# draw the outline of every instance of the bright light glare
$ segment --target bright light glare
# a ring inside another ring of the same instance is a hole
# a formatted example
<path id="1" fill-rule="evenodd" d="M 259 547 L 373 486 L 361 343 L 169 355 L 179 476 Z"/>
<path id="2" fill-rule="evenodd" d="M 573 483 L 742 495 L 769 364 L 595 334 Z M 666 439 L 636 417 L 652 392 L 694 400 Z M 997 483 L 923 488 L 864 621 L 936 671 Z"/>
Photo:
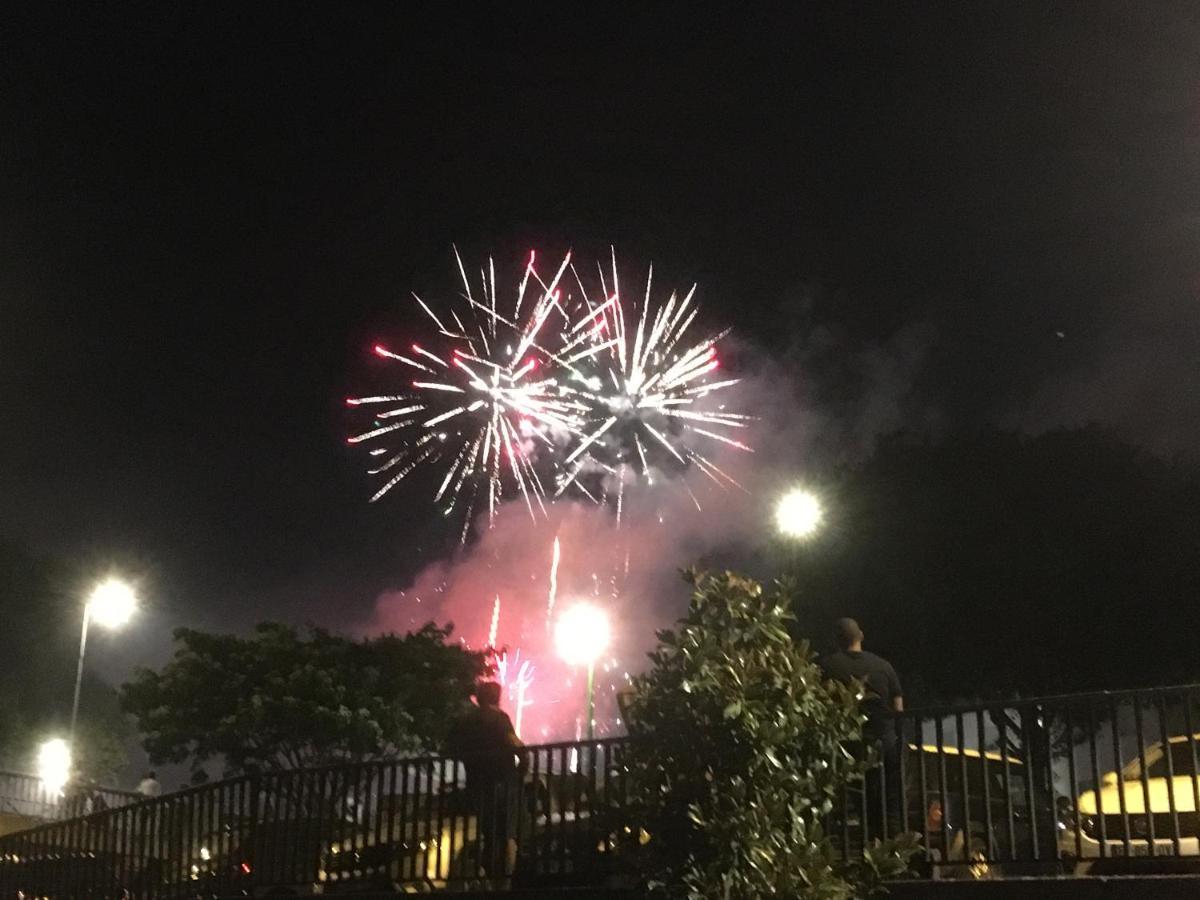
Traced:
<path id="1" fill-rule="evenodd" d="M 823 511 L 817 497 L 808 490 L 798 488 L 789 492 L 780 499 L 775 511 L 776 524 L 781 533 L 791 538 L 805 538 L 811 536 L 819 527 L 823 519 Z"/>
<path id="2" fill-rule="evenodd" d="M 136 609 L 137 599 L 133 590 L 127 583 L 111 577 L 95 587 L 87 602 L 89 615 L 92 620 L 108 628 L 118 628 L 127 623 Z"/>
<path id="3" fill-rule="evenodd" d="M 564 611 L 559 618 L 555 628 L 555 642 L 559 657 L 570 665 L 590 665 L 607 649 L 610 638 L 610 629 L 607 616 L 600 608 L 587 604 L 580 604 Z"/>
<path id="4" fill-rule="evenodd" d="M 60 795 L 70 777 L 71 765 L 71 752 L 68 743 L 59 737 L 45 741 L 40 745 L 36 761 L 36 772 L 48 793 L 55 796 Z"/>

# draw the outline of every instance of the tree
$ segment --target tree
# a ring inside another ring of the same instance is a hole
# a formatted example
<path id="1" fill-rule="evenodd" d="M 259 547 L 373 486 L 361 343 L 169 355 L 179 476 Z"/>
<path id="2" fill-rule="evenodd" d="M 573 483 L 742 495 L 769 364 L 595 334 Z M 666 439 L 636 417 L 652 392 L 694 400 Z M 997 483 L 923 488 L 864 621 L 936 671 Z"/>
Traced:
<path id="1" fill-rule="evenodd" d="M 798 572 L 797 615 L 818 625 L 820 635 L 837 615 L 859 617 L 871 646 L 897 665 L 911 702 L 969 700 L 1180 683 L 1200 679 L 1194 638 L 1200 621 L 1200 477 L 1193 466 L 1159 460 L 1097 427 L 1050 432 L 1033 438 L 995 430 L 934 444 L 900 434 L 884 440 L 866 462 L 840 472 L 826 491 L 830 525 L 807 549 Z"/>
<path id="2" fill-rule="evenodd" d="M 848 781 L 863 774 L 869 761 L 852 757 L 850 749 L 862 736 L 862 718 L 854 689 L 824 680 L 806 645 L 789 637 L 789 599 L 777 591 L 765 595 L 757 583 L 733 574 L 689 575 L 694 590 L 687 614 L 674 631 L 661 631 L 649 672 L 635 679 L 627 705 L 632 741 L 628 751 L 633 803 L 650 838 L 640 855 L 648 880 L 670 894 L 699 898 L 749 898 L 769 896 L 844 898 L 860 895 L 874 878 L 903 871 L 909 841 L 868 848 L 866 865 L 857 868 L 839 863 L 821 824 Z"/>
<path id="3" fill-rule="evenodd" d="M 416 632 L 356 641 L 314 627 L 304 637 L 285 624 L 263 623 L 250 638 L 180 629 L 174 633 L 179 646 L 174 657 L 160 672 L 142 668 L 122 689 L 122 705 L 138 722 L 148 754 L 155 763 L 190 761 L 194 773 L 200 773 L 207 762 L 219 760 L 227 773 L 276 770 L 428 752 L 441 746 L 448 725 L 466 704 L 474 682 L 488 671 L 484 655 L 447 642 L 452 628 L 428 624 Z"/>

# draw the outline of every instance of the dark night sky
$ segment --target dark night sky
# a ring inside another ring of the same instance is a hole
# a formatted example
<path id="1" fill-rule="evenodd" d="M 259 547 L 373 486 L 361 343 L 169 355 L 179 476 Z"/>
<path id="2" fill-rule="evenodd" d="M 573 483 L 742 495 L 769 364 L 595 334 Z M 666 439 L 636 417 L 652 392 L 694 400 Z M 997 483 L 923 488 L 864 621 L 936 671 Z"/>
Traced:
<path id="1" fill-rule="evenodd" d="M 439 545 L 417 491 L 371 507 L 360 459 L 345 448 L 344 405 L 373 337 L 389 332 L 410 287 L 451 286 L 451 242 L 471 253 L 518 257 L 530 247 L 616 248 L 702 283 L 706 306 L 748 340 L 778 353 L 823 324 L 850 348 L 883 345 L 906 326 L 932 335 L 910 392 L 949 429 L 991 421 L 1034 429 L 1096 418 L 1163 452 L 1194 455 L 1200 440 L 1200 251 L 1200 14 L 1193 3 L 854 4 L 821 10 L 795 4 L 701 13 L 698 5 L 661 4 L 636 12 L 607 5 L 581 16 L 567 6 L 421 7 L 411 3 L 303 5 L 35 4 L 3 21 L 0 175 L 0 534 L 100 565 L 117 563 L 142 575 L 168 621 L 239 624 L 268 615 L 348 621 L 383 587 L 399 585 Z"/>

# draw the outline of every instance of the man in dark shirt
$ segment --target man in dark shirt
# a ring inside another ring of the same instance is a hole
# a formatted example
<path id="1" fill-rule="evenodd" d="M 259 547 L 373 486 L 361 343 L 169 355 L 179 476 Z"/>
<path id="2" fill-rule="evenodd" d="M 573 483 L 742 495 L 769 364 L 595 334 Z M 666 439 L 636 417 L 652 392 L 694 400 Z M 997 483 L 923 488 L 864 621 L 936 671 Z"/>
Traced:
<path id="1" fill-rule="evenodd" d="M 506 861 L 511 866 L 509 842 L 515 834 L 515 816 L 521 783 L 519 762 L 515 751 L 523 746 L 508 715 L 500 709 L 501 686 L 494 682 L 483 682 L 477 686 L 475 696 L 478 704 L 456 721 L 450 731 L 448 745 L 450 754 L 462 760 L 466 768 L 467 790 L 477 814 L 478 829 L 483 845 L 481 863 L 489 875 L 505 875 Z"/>
<path id="2" fill-rule="evenodd" d="M 865 828 L 870 836 L 888 837 L 896 832 L 899 791 L 899 757 L 896 728 L 891 713 L 903 711 L 903 693 L 898 677 L 892 665 L 879 656 L 862 649 L 864 633 L 853 618 L 843 618 L 834 623 L 834 637 L 840 649 L 822 661 L 824 671 L 829 678 L 846 684 L 861 683 L 863 695 L 860 707 L 867 718 L 863 730 L 864 742 L 875 745 L 881 752 L 882 765 L 869 771 L 866 779 Z"/>
<path id="3" fill-rule="evenodd" d="M 862 649 L 864 635 L 857 622 L 851 618 L 841 618 L 834 625 L 834 636 L 840 649 L 823 660 L 822 666 L 828 678 L 848 684 L 859 681 L 863 686 L 862 710 L 868 716 L 864 734 L 870 739 L 883 741 L 886 747 L 891 747 L 895 740 L 894 728 L 888 727 L 891 723 L 889 712 L 903 712 L 903 695 L 899 679 L 892 665 L 879 656 Z"/>

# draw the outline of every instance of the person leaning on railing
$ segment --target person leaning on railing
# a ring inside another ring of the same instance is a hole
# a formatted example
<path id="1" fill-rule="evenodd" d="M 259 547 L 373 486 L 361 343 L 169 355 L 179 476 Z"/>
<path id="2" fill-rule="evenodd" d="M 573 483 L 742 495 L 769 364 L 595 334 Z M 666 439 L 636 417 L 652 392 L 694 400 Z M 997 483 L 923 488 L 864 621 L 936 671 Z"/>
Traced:
<path id="1" fill-rule="evenodd" d="M 449 734 L 448 749 L 450 754 L 462 760 L 466 769 L 467 791 L 477 815 L 477 825 L 482 844 L 481 864 L 488 875 L 503 877 L 511 869 L 515 850 L 516 817 L 521 786 L 521 762 L 516 751 L 523 746 L 508 715 L 500 708 L 501 686 L 494 682 L 481 682 L 475 689 L 476 705 L 453 724 Z"/>

